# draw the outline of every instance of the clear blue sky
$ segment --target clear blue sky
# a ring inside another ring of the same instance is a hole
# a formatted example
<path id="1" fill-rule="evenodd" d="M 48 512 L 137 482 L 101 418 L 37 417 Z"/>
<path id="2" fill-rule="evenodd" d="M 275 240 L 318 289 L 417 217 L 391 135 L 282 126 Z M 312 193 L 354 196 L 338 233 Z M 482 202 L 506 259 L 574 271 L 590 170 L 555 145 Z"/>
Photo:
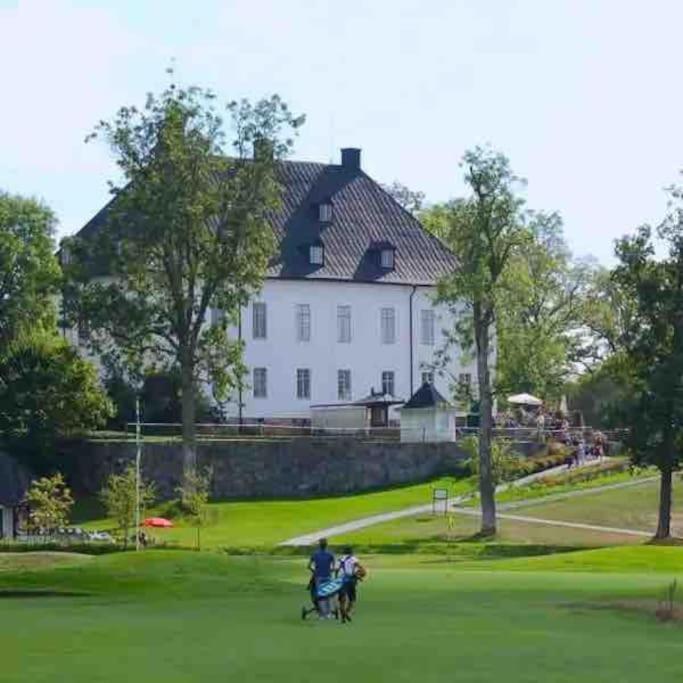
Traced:
<path id="1" fill-rule="evenodd" d="M 195 2 L 164 0 L 0 0 L 0 52 L 2 99 L 0 110 L 0 189 L 43 197 L 58 212 L 61 236 L 77 230 L 107 199 L 106 180 L 115 174 L 114 162 L 102 144 L 82 142 L 97 120 L 110 117 L 121 104 L 142 103 L 145 92 L 165 85 L 164 68 L 175 58 L 180 82 L 210 86 L 226 99 L 278 93 L 308 119 L 296 144 L 296 158 L 327 161 L 343 146 L 362 146 L 364 169 L 381 182 L 397 180 L 426 193 L 429 201 L 445 200 L 462 192 L 458 161 L 466 147 L 488 142 L 508 155 L 516 171 L 528 179 L 527 199 L 532 208 L 559 211 L 564 218 L 566 235 L 574 251 L 609 261 L 613 239 L 645 221 L 657 222 L 665 207 L 663 187 L 677 180 L 683 161 L 683 91 L 681 87 L 683 4 L 680 0 L 524 0 L 309 0 L 203 0 Z"/>

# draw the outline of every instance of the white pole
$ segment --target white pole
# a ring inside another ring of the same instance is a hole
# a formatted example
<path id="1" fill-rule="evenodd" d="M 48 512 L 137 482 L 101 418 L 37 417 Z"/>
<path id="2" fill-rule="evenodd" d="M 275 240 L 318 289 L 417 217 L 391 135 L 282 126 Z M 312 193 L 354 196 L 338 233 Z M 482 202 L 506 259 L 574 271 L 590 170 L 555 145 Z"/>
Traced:
<path id="1" fill-rule="evenodd" d="M 137 552 L 140 548 L 140 540 L 139 536 L 140 522 L 140 475 L 141 453 L 141 433 L 139 396 L 136 394 L 136 493 L 135 516 L 135 547 Z"/>

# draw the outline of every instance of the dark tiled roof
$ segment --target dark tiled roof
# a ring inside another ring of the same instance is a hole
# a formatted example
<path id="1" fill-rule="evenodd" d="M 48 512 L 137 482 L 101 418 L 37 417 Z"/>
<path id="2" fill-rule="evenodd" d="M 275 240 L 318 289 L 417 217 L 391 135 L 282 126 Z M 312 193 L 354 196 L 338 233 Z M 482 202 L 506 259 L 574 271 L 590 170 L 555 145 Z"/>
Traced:
<path id="1" fill-rule="evenodd" d="M 7 455 L 0 452 L 0 505 L 9 507 L 14 506 L 23 500 L 27 490 L 29 482 L 29 477 L 27 472 L 14 459 Z"/>
<path id="2" fill-rule="evenodd" d="M 417 220 L 359 168 L 310 162 L 280 161 L 277 167 L 278 177 L 283 189 L 282 209 L 269 218 L 281 246 L 269 269 L 268 277 L 275 278 L 334 280 L 431 285 L 440 277 L 455 267 L 455 257 L 438 239 L 425 231 Z M 79 236 L 87 238 L 95 234 L 105 223 L 111 201 L 78 232 Z M 307 246 L 320 242 L 324 245 L 324 265 L 309 264 Z M 394 269 L 385 269 L 380 266 L 377 250 L 383 248 L 395 248 Z M 333 216 L 331 223 L 321 223 L 319 219 L 319 203 L 332 202 Z"/>
<path id="3" fill-rule="evenodd" d="M 439 405 L 450 405 L 448 401 L 440 394 L 433 384 L 425 382 L 413 395 L 407 403 L 405 403 L 402 409 L 421 408 L 433 407 Z"/>
<path id="4" fill-rule="evenodd" d="M 455 267 L 454 256 L 440 241 L 425 231 L 417 220 L 405 210 L 373 180 L 360 169 L 306 162 L 284 161 L 278 165 L 279 178 L 283 188 L 283 209 L 271 220 L 280 243 L 280 252 L 269 272 L 269 277 L 350 280 L 368 282 L 431 284 Z M 300 246 L 313 243 L 319 238 L 325 246 L 324 266 L 308 264 L 307 252 Z M 376 251 L 382 244 L 396 249 L 394 270 L 380 268 Z M 330 199 L 333 205 L 333 218 L 331 224 L 322 224 L 318 219 L 318 204 Z"/>

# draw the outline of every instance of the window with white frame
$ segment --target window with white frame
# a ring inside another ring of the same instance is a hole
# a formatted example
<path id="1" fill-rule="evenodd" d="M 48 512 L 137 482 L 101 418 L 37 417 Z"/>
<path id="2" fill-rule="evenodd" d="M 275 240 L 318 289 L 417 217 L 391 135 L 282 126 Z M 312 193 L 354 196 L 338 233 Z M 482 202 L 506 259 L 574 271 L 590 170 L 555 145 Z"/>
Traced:
<path id="1" fill-rule="evenodd" d="M 320 222 L 327 223 L 332 222 L 333 212 L 333 205 L 329 202 L 324 202 L 319 205 L 319 218 Z"/>
<path id="2" fill-rule="evenodd" d="M 392 307 L 383 307 L 380 312 L 381 332 L 381 344 L 394 344 L 396 341 L 396 320 L 395 309 Z"/>
<path id="3" fill-rule="evenodd" d="M 434 311 L 430 309 L 423 309 L 421 312 L 420 320 L 421 340 L 421 344 L 426 345 L 433 346 L 435 338 L 435 318 Z"/>
<path id="4" fill-rule="evenodd" d="M 422 377 L 422 381 L 423 385 L 424 383 L 433 384 L 434 382 L 434 372 L 432 371 L 423 371 L 421 377 Z"/>
<path id="5" fill-rule="evenodd" d="M 311 338 L 311 316 L 310 305 L 306 304 L 296 304 L 296 339 L 300 342 L 309 342 Z"/>
<path id="6" fill-rule="evenodd" d="M 262 367 L 253 368 L 253 394 L 254 398 L 267 398 L 267 369 Z"/>
<path id="7" fill-rule="evenodd" d="M 338 399 L 344 401 L 350 401 L 352 397 L 351 378 L 351 370 L 347 369 L 340 369 L 338 372 Z"/>
<path id="8" fill-rule="evenodd" d="M 351 343 L 351 305 L 341 305 L 337 307 L 337 339 L 339 343 Z"/>
<path id="9" fill-rule="evenodd" d="M 314 244 L 309 246 L 309 260 L 310 264 L 315 265 L 324 265 L 324 246 L 321 244 Z"/>
<path id="10" fill-rule="evenodd" d="M 395 253 L 393 249 L 387 248 L 381 250 L 380 255 L 380 264 L 382 268 L 390 270 L 394 268 L 395 260 Z"/>
<path id="11" fill-rule="evenodd" d="M 297 381 L 297 399 L 311 399 L 311 371 L 307 368 L 299 368 L 296 375 Z"/>
<path id="12" fill-rule="evenodd" d="M 267 310 L 266 303 L 262 302 L 254 302 L 252 305 L 252 327 L 253 339 L 267 339 Z"/>
<path id="13" fill-rule="evenodd" d="M 395 375 L 394 371 L 383 371 L 381 375 L 381 379 L 382 393 L 386 395 L 395 396 Z"/>

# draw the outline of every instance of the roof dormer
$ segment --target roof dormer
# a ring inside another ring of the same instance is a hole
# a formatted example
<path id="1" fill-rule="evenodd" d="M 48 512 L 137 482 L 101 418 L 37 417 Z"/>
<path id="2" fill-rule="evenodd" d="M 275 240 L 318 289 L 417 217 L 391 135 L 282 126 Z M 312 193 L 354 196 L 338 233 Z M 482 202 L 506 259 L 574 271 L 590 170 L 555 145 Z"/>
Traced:
<path id="1" fill-rule="evenodd" d="M 324 244 L 319 240 L 315 242 L 308 245 L 308 256 L 309 264 L 317 266 L 323 266 L 325 262 Z"/>
<path id="2" fill-rule="evenodd" d="M 326 199 L 318 204 L 318 219 L 320 223 L 326 224 L 330 224 L 333 219 L 333 205 L 330 199 Z"/>
<path id="3" fill-rule="evenodd" d="M 375 242 L 371 244 L 370 249 L 378 266 L 383 270 L 390 271 L 395 269 L 396 253 L 396 246 L 386 240 L 382 242 Z"/>

